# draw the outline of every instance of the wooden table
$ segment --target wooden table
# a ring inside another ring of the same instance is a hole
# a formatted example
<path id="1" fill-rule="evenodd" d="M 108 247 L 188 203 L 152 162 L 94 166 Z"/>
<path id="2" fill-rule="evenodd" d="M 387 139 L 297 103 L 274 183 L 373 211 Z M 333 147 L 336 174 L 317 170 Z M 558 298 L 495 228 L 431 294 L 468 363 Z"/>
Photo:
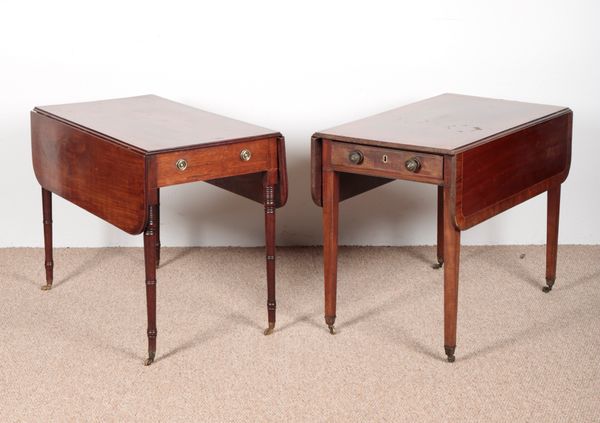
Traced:
<path id="1" fill-rule="evenodd" d="M 37 107 L 31 113 L 32 155 L 35 174 L 42 188 L 46 280 L 45 291 L 51 288 L 53 279 L 51 194 L 55 193 L 132 235 L 144 233 L 144 244 L 148 329 L 148 365 L 154 361 L 156 349 L 156 269 L 159 264 L 160 248 L 159 215 L 159 188 L 183 183 L 203 181 L 263 204 L 265 209 L 268 325 L 265 335 L 272 333 L 275 323 L 275 208 L 283 206 L 287 198 L 287 183 L 284 138 L 277 132 L 196 109 L 152 95 L 83 103 Z"/>
<path id="2" fill-rule="evenodd" d="M 325 311 L 325 319 L 331 333 L 335 333 L 339 202 L 396 179 L 401 179 L 438 185 L 437 244 L 437 267 L 444 267 L 444 347 L 449 363 L 455 360 L 460 238 L 461 232 L 535 196 L 547 191 L 547 218 L 546 293 L 551 290 L 555 280 L 561 182 L 565 180 L 569 172 L 571 151 L 572 113 L 569 108 L 451 94 L 445 94 L 316 133 L 312 137 L 312 194 L 314 202 L 323 208 Z"/>

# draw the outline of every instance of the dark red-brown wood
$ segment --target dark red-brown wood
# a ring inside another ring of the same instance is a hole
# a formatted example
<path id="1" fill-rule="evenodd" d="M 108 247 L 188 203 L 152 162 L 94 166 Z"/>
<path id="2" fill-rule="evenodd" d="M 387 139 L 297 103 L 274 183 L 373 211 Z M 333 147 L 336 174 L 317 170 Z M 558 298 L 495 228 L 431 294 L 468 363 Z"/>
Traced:
<path id="1" fill-rule="evenodd" d="M 458 226 L 463 230 L 471 227 L 561 183 L 566 179 L 570 166 L 572 113 L 568 111 L 522 130 L 471 149 L 457 155 L 456 200 L 455 216 Z"/>
<path id="2" fill-rule="evenodd" d="M 456 344 L 458 291 L 459 264 L 460 250 L 460 230 L 455 224 L 451 209 L 452 201 L 452 170 L 454 167 L 454 158 L 447 156 L 444 163 L 445 167 L 443 194 L 443 231 L 444 283 L 444 346 L 448 361 L 453 363 Z"/>
<path id="3" fill-rule="evenodd" d="M 331 334 L 335 334 L 335 330 L 334 326 L 336 315 L 337 268 L 338 234 L 339 204 L 339 173 L 334 170 L 329 166 L 323 168 L 322 176 L 323 180 L 323 228 L 324 272 L 325 312 L 325 321 L 329 328 Z M 323 159 L 323 163 L 329 164 L 331 160 L 332 147 L 330 141 L 324 141 L 322 153 Z"/>
<path id="4" fill-rule="evenodd" d="M 547 233 L 546 256 L 546 280 L 547 286 L 543 288 L 544 293 L 550 292 L 555 282 L 556 276 L 557 254 L 558 244 L 560 197 L 561 187 L 558 185 L 548 190 L 547 195 Z"/>
<path id="5" fill-rule="evenodd" d="M 42 187 L 58 195 L 131 234 L 139 234 L 145 229 L 146 217 L 145 175 L 146 171 L 144 155 L 99 137 L 38 113 L 31 112 L 31 121 L 33 168 L 38 181 Z"/>
<path id="6" fill-rule="evenodd" d="M 276 320 L 276 305 L 275 282 L 275 190 L 275 186 L 277 182 L 277 171 L 265 172 L 263 185 L 264 189 L 265 234 L 266 256 L 267 292 L 268 327 L 263 334 L 268 335 L 273 332 Z"/>
<path id="7" fill-rule="evenodd" d="M 51 289 L 53 282 L 53 268 L 54 264 L 53 259 L 53 248 L 52 225 L 53 225 L 52 218 L 52 193 L 42 187 L 43 222 L 44 232 L 45 260 L 46 285 L 42 286 L 43 291 Z"/>
<path id="8" fill-rule="evenodd" d="M 550 292 L 555 280 L 560 200 L 560 185 L 568 175 L 571 157 L 572 112 L 568 108 L 448 94 L 436 97 L 313 134 L 311 145 L 311 189 L 314 202 L 323 207 L 325 318 L 332 331 L 336 313 L 338 214 L 339 202 L 396 179 L 410 180 L 438 184 L 437 241 L 437 268 L 444 267 L 444 346 L 448 361 L 454 361 L 457 329 L 460 240 L 461 230 L 467 229 L 543 192 L 548 192 L 548 225 L 546 279 L 545 292 Z M 399 164 L 411 157 L 421 157 L 424 163 L 419 172 L 411 172 Z M 356 162 L 349 155 L 360 150 L 362 161 Z M 380 160 L 384 156 L 400 162 L 395 165 Z"/>
<path id="9" fill-rule="evenodd" d="M 157 197 L 157 192 L 155 191 L 149 195 L 153 198 L 148 208 L 148 221 L 146 229 L 144 233 L 144 246 L 146 285 L 147 315 L 148 357 L 144 365 L 150 365 L 155 360 L 157 331 L 156 322 L 156 288 L 157 282 L 156 278 L 157 256 L 156 244 L 157 244 L 156 219 L 158 207 L 156 203 Z"/>
<path id="10" fill-rule="evenodd" d="M 31 113 L 32 153 L 35 174 L 42 187 L 45 249 L 46 290 L 52 286 L 53 272 L 52 251 L 51 194 L 55 193 L 131 234 L 143 233 L 146 278 L 148 357 L 145 363 L 151 365 L 156 355 L 156 270 L 160 262 L 160 188 L 181 183 L 204 181 L 264 204 L 267 271 L 267 304 L 269 327 L 264 334 L 272 333 L 275 323 L 275 208 L 283 206 L 287 200 L 287 178 L 284 137 L 277 132 L 199 110 L 154 96 L 143 96 L 96 102 L 38 107 Z M 185 160 L 185 166 L 176 166 L 179 159 Z"/>
<path id="11" fill-rule="evenodd" d="M 434 264 L 433 268 L 439 268 L 443 266 L 444 260 L 444 186 L 438 186 L 437 189 L 437 264 Z"/>

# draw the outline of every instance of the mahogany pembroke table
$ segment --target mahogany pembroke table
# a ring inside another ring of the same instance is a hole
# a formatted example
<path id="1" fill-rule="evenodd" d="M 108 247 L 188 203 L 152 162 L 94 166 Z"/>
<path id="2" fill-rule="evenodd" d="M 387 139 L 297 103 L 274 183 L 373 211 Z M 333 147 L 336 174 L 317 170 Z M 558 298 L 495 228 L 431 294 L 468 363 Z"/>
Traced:
<path id="1" fill-rule="evenodd" d="M 537 195 L 547 191 L 546 285 L 543 290 L 549 293 L 555 281 L 561 182 L 565 180 L 569 172 L 571 153 L 572 113 L 569 108 L 451 94 L 445 94 L 316 133 L 312 137 L 312 194 L 314 202 L 323 208 L 325 319 L 331 333 L 335 333 L 339 202 L 396 179 L 401 179 L 438 185 L 437 240 L 437 267 L 444 267 L 444 346 L 448 362 L 455 361 L 460 240 L 461 232 Z"/>
<path id="2" fill-rule="evenodd" d="M 132 235 L 143 233 L 146 280 L 148 355 L 145 365 L 151 365 L 156 352 L 156 274 L 160 253 L 159 210 L 159 188 L 183 183 L 203 181 L 263 204 L 265 213 L 268 327 L 264 334 L 272 333 L 275 323 L 275 208 L 283 206 L 287 198 L 287 183 L 284 138 L 277 132 L 196 109 L 152 95 L 135 97 L 83 103 L 36 107 L 31 113 L 32 157 L 35 174 L 42 188 L 46 281 L 45 290 L 50 290 L 53 280 L 52 225 L 51 194 L 55 193 Z"/>

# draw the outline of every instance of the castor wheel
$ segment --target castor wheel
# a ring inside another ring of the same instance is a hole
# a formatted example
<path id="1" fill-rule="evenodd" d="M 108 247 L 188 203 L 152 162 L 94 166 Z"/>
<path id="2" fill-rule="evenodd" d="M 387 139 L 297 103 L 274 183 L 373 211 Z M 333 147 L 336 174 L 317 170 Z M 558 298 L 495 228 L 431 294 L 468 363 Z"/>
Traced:
<path id="1" fill-rule="evenodd" d="M 268 328 L 263 331 L 265 332 L 263 332 L 265 336 L 271 335 L 274 332 L 275 322 L 269 322 L 269 324 Z"/>
<path id="2" fill-rule="evenodd" d="M 455 347 L 449 347 L 445 346 L 444 348 L 447 356 L 447 361 L 450 363 L 456 362 L 455 361 L 454 351 L 455 353 Z"/>
<path id="3" fill-rule="evenodd" d="M 154 361 L 155 357 L 155 353 L 149 353 L 149 357 L 145 360 L 144 365 L 146 366 L 150 366 Z"/>

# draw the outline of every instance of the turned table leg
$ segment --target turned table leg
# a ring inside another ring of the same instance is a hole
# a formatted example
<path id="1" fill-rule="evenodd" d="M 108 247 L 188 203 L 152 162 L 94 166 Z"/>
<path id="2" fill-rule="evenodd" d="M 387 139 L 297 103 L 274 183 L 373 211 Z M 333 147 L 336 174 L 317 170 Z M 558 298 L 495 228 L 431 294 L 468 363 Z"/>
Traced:
<path id="1" fill-rule="evenodd" d="M 431 268 L 437 269 L 442 268 L 444 261 L 444 199 L 443 201 L 444 193 L 444 186 L 438 186 L 437 189 L 437 263 L 433 264 Z"/>
<path id="2" fill-rule="evenodd" d="M 43 222 L 44 230 L 45 262 L 46 284 L 40 288 L 43 290 L 50 290 L 53 283 L 53 256 L 52 223 L 52 193 L 42 187 Z"/>
<path id="3" fill-rule="evenodd" d="M 454 354 L 456 346 L 457 318 L 458 285 L 459 275 L 460 241 L 460 231 L 455 226 L 450 207 L 450 185 L 445 185 L 444 190 L 443 225 L 444 265 L 444 347 L 448 362 L 454 362 L 455 358 Z"/>
<path id="4" fill-rule="evenodd" d="M 148 213 L 148 221 L 144 235 L 144 246 L 146 285 L 147 313 L 148 326 L 147 330 L 148 342 L 148 357 L 145 363 L 146 366 L 150 365 L 154 360 L 156 352 L 156 340 L 157 336 L 156 319 L 156 250 L 156 239 L 157 235 L 156 226 L 156 216 L 158 206 L 155 204 L 149 206 Z"/>
<path id="5" fill-rule="evenodd" d="M 561 187 L 559 185 L 547 191 L 547 234 L 546 257 L 546 280 L 547 286 L 542 289 L 546 293 L 550 292 L 555 282 L 556 273 L 558 238 L 559 223 L 560 195 Z"/>
<path id="6" fill-rule="evenodd" d="M 325 314 L 325 320 L 331 334 L 335 334 L 336 305 L 337 273 L 338 235 L 339 195 L 339 174 L 331 170 L 324 170 L 322 174 L 323 180 L 323 230 L 324 238 L 323 245 L 324 267 Z"/>
<path id="7" fill-rule="evenodd" d="M 160 265 L 160 250 L 161 246 L 160 237 L 160 191 L 158 188 L 156 191 L 157 200 L 156 215 L 156 230 L 155 228 L 156 234 L 156 267 L 157 269 Z"/>
<path id="8" fill-rule="evenodd" d="M 274 188 L 273 180 L 277 174 L 272 174 L 268 171 L 265 175 L 264 188 L 264 202 L 265 224 L 266 259 L 267 289 L 268 328 L 264 330 L 264 335 L 269 335 L 273 333 L 276 321 L 275 262 L 275 211 Z"/>

